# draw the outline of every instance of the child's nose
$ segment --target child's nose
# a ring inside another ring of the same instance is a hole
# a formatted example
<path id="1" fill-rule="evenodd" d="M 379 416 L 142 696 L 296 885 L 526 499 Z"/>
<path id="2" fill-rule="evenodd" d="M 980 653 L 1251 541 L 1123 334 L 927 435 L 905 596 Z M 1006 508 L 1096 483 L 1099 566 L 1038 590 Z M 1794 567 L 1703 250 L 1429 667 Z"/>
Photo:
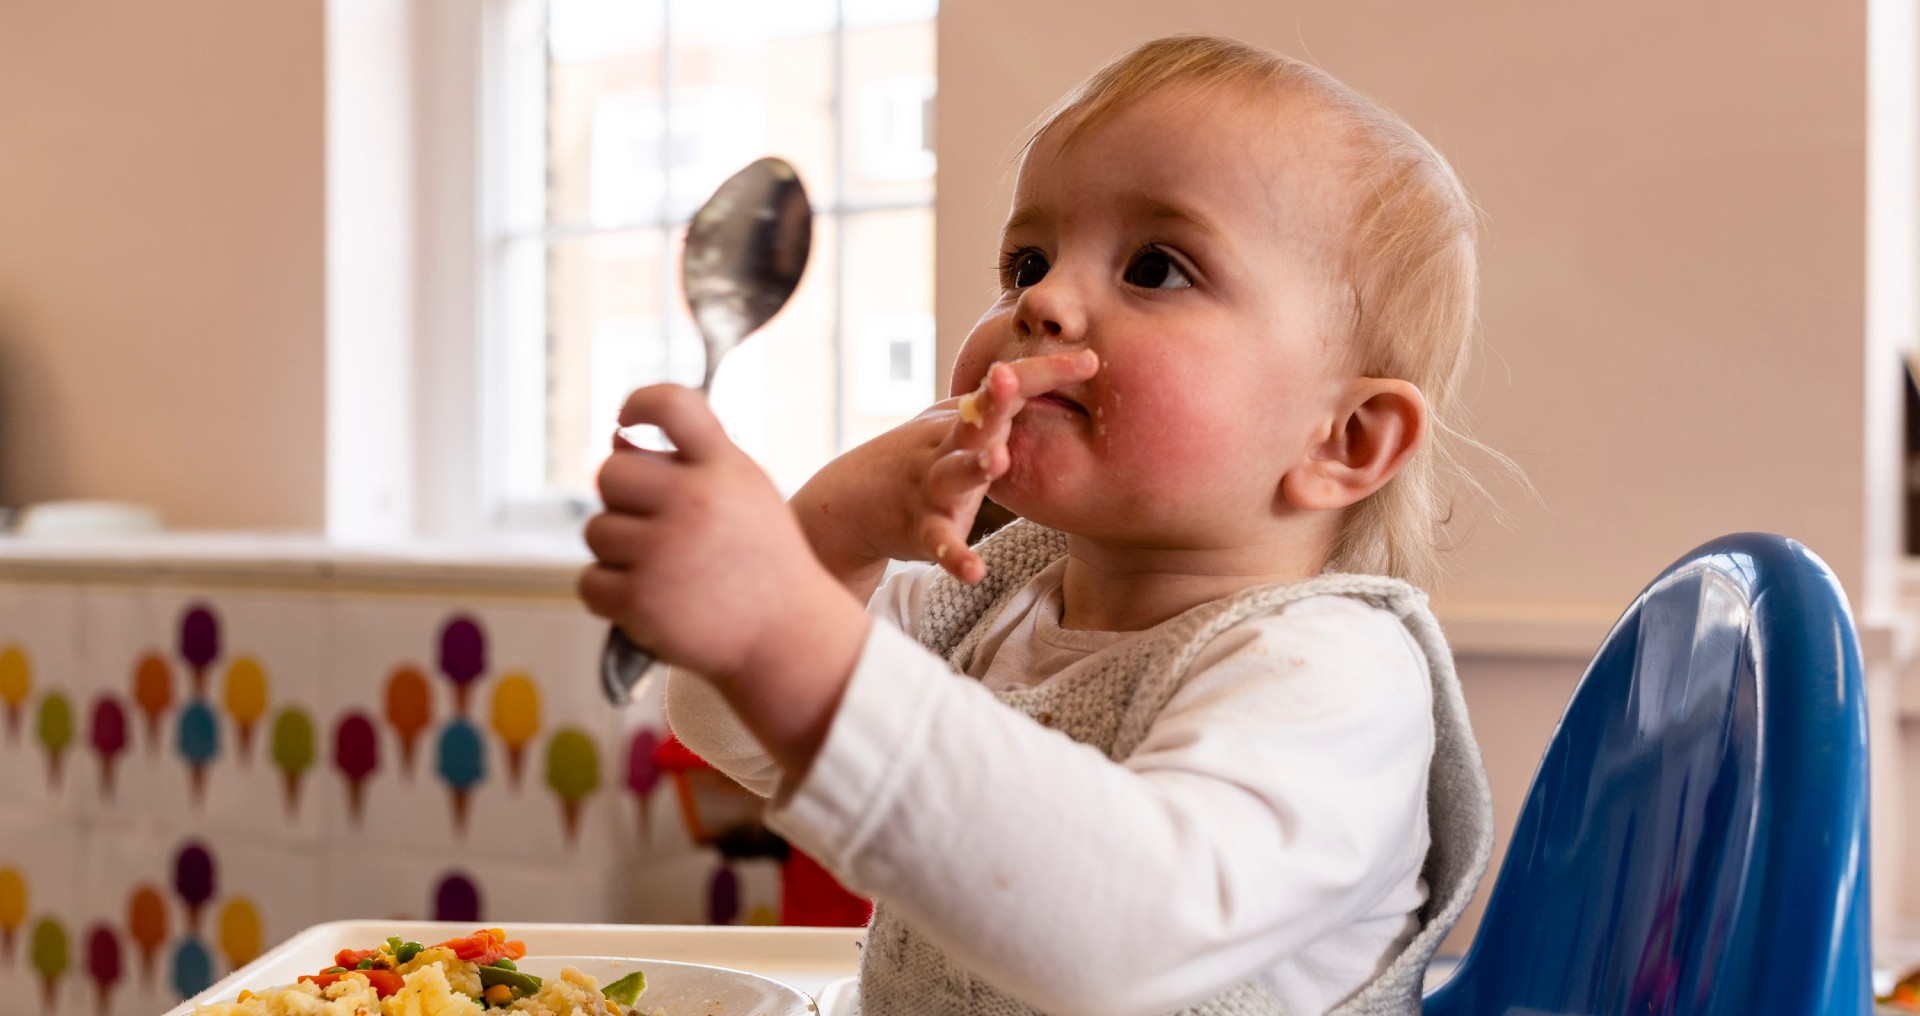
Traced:
<path id="1" fill-rule="evenodd" d="M 1084 309 L 1065 280 L 1056 278 L 1057 271 L 1024 290 L 1017 304 L 1014 325 L 1017 334 L 1021 339 L 1078 341 L 1085 331 Z"/>

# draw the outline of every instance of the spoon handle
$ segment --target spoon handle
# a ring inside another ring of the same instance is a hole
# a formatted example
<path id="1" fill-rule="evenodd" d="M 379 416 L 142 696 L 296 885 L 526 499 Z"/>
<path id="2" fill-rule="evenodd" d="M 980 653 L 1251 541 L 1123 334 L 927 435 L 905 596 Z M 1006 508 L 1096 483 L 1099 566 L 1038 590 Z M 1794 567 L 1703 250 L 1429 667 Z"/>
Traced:
<path id="1" fill-rule="evenodd" d="M 609 633 L 603 651 L 601 663 L 601 684 L 609 702 L 617 707 L 630 704 L 638 699 L 651 683 L 651 679 L 660 668 L 655 655 L 634 642 L 617 626 L 609 626 Z"/>

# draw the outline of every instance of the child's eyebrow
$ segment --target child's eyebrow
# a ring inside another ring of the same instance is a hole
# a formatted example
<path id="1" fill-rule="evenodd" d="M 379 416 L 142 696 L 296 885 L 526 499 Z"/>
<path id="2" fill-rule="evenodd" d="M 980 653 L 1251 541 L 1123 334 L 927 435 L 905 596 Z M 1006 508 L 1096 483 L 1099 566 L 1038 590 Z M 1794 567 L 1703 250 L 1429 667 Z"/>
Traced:
<path id="1" fill-rule="evenodd" d="M 1003 226 L 1003 235 L 1024 227 L 1030 226 L 1046 218 L 1044 211 L 1038 206 L 1028 205 L 1015 209 Z"/>
<path id="2" fill-rule="evenodd" d="M 1160 198 L 1147 195 L 1127 197 L 1124 203 L 1132 206 L 1130 210 L 1142 218 L 1156 222 L 1171 220 L 1187 224 L 1210 236 L 1217 237 L 1222 234 L 1205 215 L 1192 208 L 1168 202 Z"/>
<path id="3" fill-rule="evenodd" d="M 1191 208 L 1169 202 L 1157 196 L 1140 194 L 1136 195 L 1123 195 L 1117 203 L 1131 216 L 1150 221 L 1174 221 L 1187 224 L 1212 237 L 1220 237 L 1221 233 L 1206 216 Z M 1046 221 L 1049 216 L 1041 206 L 1027 205 L 1015 209 L 1003 226 L 1002 235 Z"/>

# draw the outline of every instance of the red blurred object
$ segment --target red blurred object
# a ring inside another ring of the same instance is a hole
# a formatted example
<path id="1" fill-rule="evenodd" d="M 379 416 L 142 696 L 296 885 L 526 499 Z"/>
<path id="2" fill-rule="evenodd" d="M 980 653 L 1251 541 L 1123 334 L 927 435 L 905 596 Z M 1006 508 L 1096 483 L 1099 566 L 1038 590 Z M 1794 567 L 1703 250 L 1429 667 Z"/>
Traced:
<path id="1" fill-rule="evenodd" d="M 707 763 L 670 733 L 655 750 L 655 764 L 671 777 L 688 832 L 697 843 L 713 846 L 718 839 L 744 824 L 759 825 L 759 799 Z M 868 924 L 873 904 L 849 891 L 812 858 L 786 844 L 782 860 L 781 921 L 786 926 L 856 927 Z"/>

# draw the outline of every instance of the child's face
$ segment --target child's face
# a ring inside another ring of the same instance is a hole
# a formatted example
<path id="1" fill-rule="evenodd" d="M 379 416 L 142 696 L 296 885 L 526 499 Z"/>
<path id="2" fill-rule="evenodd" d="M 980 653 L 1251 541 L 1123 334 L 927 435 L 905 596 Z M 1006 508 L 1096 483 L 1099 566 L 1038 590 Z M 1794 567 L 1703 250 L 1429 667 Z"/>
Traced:
<path id="1" fill-rule="evenodd" d="M 1336 403 L 1347 381 L 1346 302 L 1332 281 L 1347 198 L 1326 116 L 1303 105 L 1173 93 L 1154 96 L 1061 145 L 1066 123 L 1037 139 L 1021 166 L 1002 249 L 1001 295 L 968 335 L 956 361 L 953 391 L 972 391 L 992 362 L 1089 346 L 1103 364 L 1093 379 L 1028 404 L 1013 421 L 1009 444 L 1013 469 L 991 487 L 991 497 L 1023 516 L 1070 533 L 1134 544 L 1212 549 L 1275 539 L 1276 522 L 1294 513 L 1280 492 L 1280 478 L 1311 455 L 1337 421 Z"/>

